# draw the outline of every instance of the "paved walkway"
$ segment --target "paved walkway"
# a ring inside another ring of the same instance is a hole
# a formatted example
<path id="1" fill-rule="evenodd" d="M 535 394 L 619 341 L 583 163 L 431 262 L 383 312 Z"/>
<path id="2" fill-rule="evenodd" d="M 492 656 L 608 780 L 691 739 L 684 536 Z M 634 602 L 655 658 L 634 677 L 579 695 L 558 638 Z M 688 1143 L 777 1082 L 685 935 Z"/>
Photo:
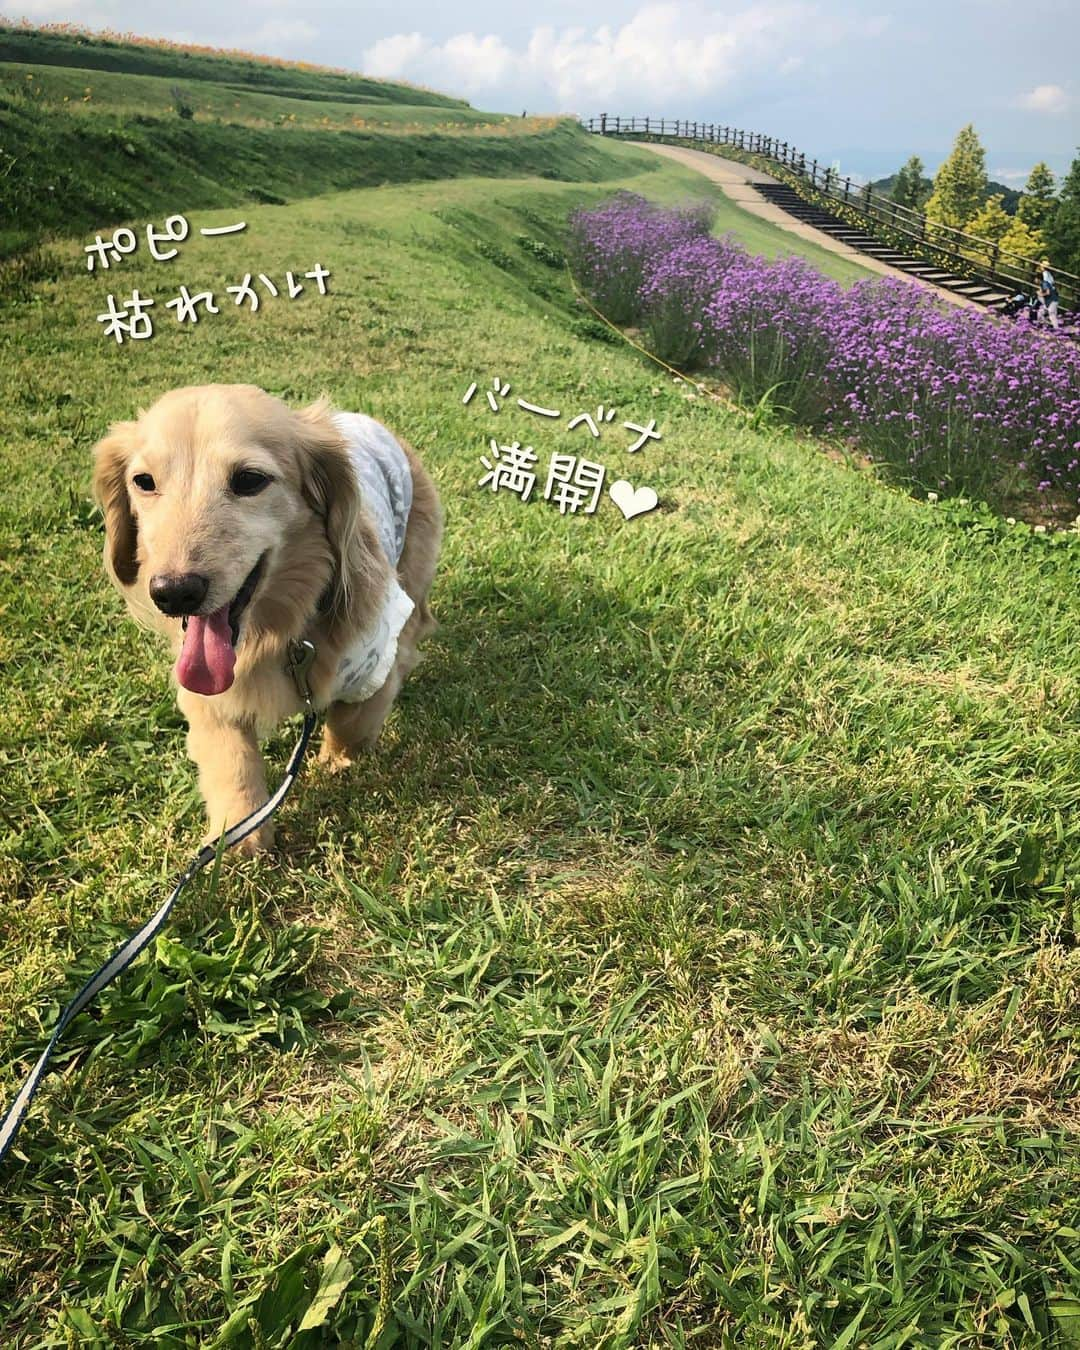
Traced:
<path id="1" fill-rule="evenodd" d="M 869 271 L 901 279 L 911 284 L 921 285 L 953 304 L 962 307 L 981 309 L 974 302 L 881 262 L 800 221 L 760 195 L 754 187 L 755 183 L 776 184 L 778 180 L 763 172 L 738 162 L 727 160 L 709 152 L 654 142 L 631 142 L 635 147 L 655 152 L 702 173 L 720 187 L 727 197 L 743 209 L 786 231 L 808 240 L 828 251 L 846 258 Z"/>

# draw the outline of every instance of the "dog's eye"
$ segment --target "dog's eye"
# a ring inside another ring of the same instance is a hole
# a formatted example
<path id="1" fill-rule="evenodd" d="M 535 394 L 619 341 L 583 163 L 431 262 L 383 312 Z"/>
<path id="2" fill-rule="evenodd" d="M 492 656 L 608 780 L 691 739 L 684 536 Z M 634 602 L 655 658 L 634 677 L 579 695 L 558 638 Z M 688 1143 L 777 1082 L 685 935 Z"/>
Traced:
<path id="1" fill-rule="evenodd" d="M 252 469 L 240 469 L 233 474 L 230 480 L 230 490 L 237 496 L 253 496 L 258 494 L 272 481 L 270 477 L 260 471 Z"/>
<path id="2" fill-rule="evenodd" d="M 134 475 L 132 480 L 135 486 L 144 492 L 155 492 L 155 482 L 152 476 L 147 473 L 139 473 Z"/>

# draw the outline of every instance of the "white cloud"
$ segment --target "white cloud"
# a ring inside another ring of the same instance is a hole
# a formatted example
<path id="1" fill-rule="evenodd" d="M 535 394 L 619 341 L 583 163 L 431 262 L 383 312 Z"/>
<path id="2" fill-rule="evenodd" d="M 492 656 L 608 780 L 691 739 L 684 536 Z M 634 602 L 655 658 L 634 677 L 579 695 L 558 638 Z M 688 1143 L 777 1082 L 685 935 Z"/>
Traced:
<path id="1" fill-rule="evenodd" d="M 1026 182 L 1029 175 L 1029 170 L 1013 168 L 991 168 L 988 172 L 988 177 L 993 181 L 1002 183 L 1009 186 L 1023 186 Z"/>
<path id="2" fill-rule="evenodd" d="M 318 30 L 304 19 L 268 18 L 250 34 L 246 35 L 242 43 L 238 42 L 237 46 L 246 45 L 250 50 L 264 52 L 269 55 L 292 57 L 294 46 L 308 43 L 318 35 Z"/>
<path id="3" fill-rule="evenodd" d="M 14 23 L 23 18 L 40 22 L 59 21 L 70 21 L 94 28 L 107 27 L 111 21 L 97 6 L 93 0 L 22 0 L 8 12 L 6 5 L 1 12 Z"/>
<path id="4" fill-rule="evenodd" d="M 1068 93 L 1061 86 L 1050 84 L 1037 86 L 1017 100 L 1017 105 L 1027 110 L 1044 113 L 1057 114 L 1066 110 L 1072 101 Z"/>
<path id="5" fill-rule="evenodd" d="M 536 26 L 524 46 L 512 47 L 496 35 L 461 32 L 440 43 L 412 31 L 380 39 L 363 53 L 363 71 L 373 76 L 403 78 L 474 96 L 518 92 L 531 98 L 592 112 L 598 104 L 619 102 L 643 112 L 661 105 L 670 115 L 684 98 L 696 99 L 774 74 L 792 74 L 820 46 L 880 33 L 885 20 L 876 15 L 851 22 L 823 21 L 817 6 L 805 0 L 765 0 L 742 4 L 734 1 L 712 9 L 703 3 L 646 3 L 623 25 L 602 25 L 595 28 Z"/>
<path id="6" fill-rule="evenodd" d="M 425 60 L 433 45 L 418 32 L 408 34 L 399 34 L 379 40 L 363 53 L 363 73 L 376 78 L 388 78 L 399 77 L 418 62 Z"/>

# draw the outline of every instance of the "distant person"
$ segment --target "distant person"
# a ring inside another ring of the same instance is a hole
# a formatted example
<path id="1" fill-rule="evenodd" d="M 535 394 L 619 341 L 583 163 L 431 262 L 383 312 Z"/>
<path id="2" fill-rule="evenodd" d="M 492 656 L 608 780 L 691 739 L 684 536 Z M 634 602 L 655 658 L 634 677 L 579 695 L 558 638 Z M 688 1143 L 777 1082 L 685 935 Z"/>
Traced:
<path id="1" fill-rule="evenodd" d="M 1056 330 L 1059 326 L 1059 297 L 1049 258 L 1044 257 L 1039 264 L 1041 271 L 1039 283 L 1039 291 L 1042 303 L 1042 307 L 1049 321 L 1051 327 Z"/>
<path id="2" fill-rule="evenodd" d="M 522 115 L 521 113 L 522 118 L 526 118 L 526 110 L 523 110 Z"/>

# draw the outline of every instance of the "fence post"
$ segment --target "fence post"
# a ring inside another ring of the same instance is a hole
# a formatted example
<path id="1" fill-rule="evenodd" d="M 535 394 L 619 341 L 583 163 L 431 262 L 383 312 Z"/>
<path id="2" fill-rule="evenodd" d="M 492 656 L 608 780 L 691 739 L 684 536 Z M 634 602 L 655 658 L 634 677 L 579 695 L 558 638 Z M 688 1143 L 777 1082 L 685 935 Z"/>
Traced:
<path id="1" fill-rule="evenodd" d="M 847 202 L 849 198 L 851 185 L 850 177 L 845 177 L 844 196 L 844 201 Z"/>
<path id="2" fill-rule="evenodd" d="M 817 162 L 815 158 L 812 162 L 811 177 L 812 184 L 816 189 L 817 183 Z"/>
<path id="3" fill-rule="evenodd" d="M 600 114 L 600 135 L 606 135 L 606 129 L 607 113 Z"/>

